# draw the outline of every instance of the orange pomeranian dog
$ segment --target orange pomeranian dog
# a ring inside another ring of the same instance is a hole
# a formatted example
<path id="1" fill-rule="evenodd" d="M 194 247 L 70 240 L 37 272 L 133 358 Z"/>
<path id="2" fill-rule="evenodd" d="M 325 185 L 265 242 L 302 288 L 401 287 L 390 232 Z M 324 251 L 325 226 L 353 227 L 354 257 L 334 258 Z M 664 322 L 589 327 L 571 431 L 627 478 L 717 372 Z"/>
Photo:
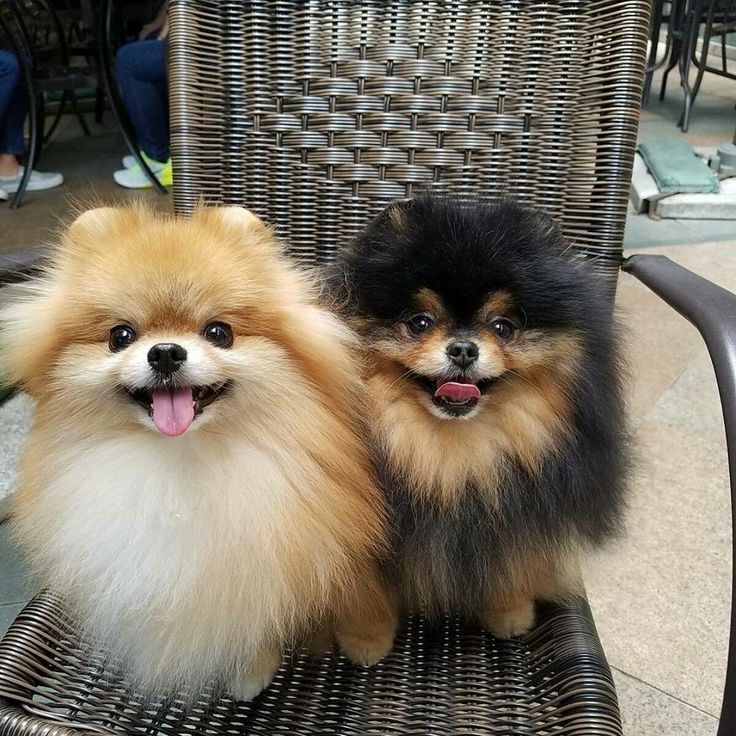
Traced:
<path id="1" fill-rule="evenodd" d="M 198 209 L 190 220 L 157 215 L 139 207 L 88 210 L 69 227 L 42 276 L 18 287 L 0 318 L 1 372 L 36 398 L 37 413 L 20 469 L 20 485 L 12 512 L 14 531 L 40 583 L 64 595 L 84 630 L 125 663 L 132 682 L 150 693 L 182 687 L 194 690 L 215 679 L 240 699 L 250 699 L 272 680 L 284 648 L 328 621 L 347 656 L 363 665 L 378 661 L 390 648 L 395 627 L 376 564 L 385 536 L 385 518 L 360 431 L 361 397 L 351 333 L 319 304 L 307 276 L 281 256 L 272 231 L 250 212 L 237 207 Z"/>

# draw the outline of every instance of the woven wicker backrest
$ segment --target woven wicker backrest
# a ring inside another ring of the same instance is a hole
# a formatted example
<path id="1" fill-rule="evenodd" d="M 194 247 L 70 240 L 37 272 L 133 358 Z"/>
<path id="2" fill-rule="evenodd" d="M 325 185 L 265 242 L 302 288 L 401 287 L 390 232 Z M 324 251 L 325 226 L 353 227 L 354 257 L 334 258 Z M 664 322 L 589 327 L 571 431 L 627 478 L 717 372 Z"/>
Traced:
<path id="1" fill-rule="evenodd" d="M 396 0 L 392 2 L 341 0 L 172 0 L 171 11 L 170 85 L 176 208 L 186 212 L 200 199 L 248 206 L 275 224 L 297 254 L 325 261 L 388 202 L 430 187 L 459 194 L 510 195 L 549 211 L 569 237 L 614 279 L 620 260 L 647 38 L 649 3 L 645 0 L 511 0 L 479 1 Z"/>

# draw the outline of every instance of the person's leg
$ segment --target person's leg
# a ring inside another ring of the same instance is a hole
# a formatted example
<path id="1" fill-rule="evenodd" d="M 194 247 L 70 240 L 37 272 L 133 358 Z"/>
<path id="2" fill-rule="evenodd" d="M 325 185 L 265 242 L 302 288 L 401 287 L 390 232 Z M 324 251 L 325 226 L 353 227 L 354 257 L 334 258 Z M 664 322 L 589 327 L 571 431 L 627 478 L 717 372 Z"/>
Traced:
<path id="1" fill-rule="evenodd" d="M 23 128 L 28 108 L 27 92 L 24 86 L 19 62 L 16 55 L 0 47 L 0 189 L 4 194 L 17 192 L 24 172 L 17 158 L 25 152 Z M 26 184 L 26 191 L 38 191 L 58 187 L 65 181 L 59 172 L 41 172 L 33 170 Z"/>
<path id="2" fill-rule="evenodd" d="M 27 111 L 27 100 L 26 93 L 23 88 L 21 71 L 17 57 L 11 52 L 0 48 L 0 177 L 12 177 L 18 175 L 19 167 L 17 156 L 22 155 L 25 148 L 23 133 L 23 126 Z"/>
<path id="3" fill-rule="evenodd" d="M 165 42 L 158 40 L 145 40 L 124 45 L 118 52 L 116 67 L 118 80 L 125 105 L 135 129 L 140 147 L 147 156 L 157 161 L 167 161 L 169 157 L 169 123 L 165 55 Z"/>

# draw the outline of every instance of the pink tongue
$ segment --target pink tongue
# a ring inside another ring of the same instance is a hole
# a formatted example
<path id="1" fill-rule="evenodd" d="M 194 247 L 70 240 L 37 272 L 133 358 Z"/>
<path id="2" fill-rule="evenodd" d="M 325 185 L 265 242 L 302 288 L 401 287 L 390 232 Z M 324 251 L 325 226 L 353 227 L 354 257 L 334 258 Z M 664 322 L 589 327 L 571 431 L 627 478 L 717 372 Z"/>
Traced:
<path id="1" fill-rule="evenodd" d="M 440 385 L 435 392 L 435 397 L 446 397 L 453 401 L 461 401 L 470 398 L 479 398 L 481 393 L 477 386 L 473 384 L 469 384 L 452 382 L 447 382 Z"/>
<path id="2" fill-rule="evenodd" d="M 194 418 L 194 411 L 193 392 L 191 386 L 186 388 L 155 390 L 152 394 L 152 413 L 155 426 L 163 434 L 169 436 L 178 436 L 184 433 L 191 424 Z"/>

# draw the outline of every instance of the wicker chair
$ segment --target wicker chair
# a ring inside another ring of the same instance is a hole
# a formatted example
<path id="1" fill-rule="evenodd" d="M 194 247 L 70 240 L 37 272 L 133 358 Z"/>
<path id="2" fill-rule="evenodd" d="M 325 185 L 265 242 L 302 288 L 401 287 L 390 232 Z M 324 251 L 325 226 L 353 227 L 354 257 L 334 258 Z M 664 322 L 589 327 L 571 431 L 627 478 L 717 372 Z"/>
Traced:
<path id="1" fill-rule="evenodd" d="M 324 262 L 386 202 L 428 186 L 458 193 L 506 193 L 551 211 L 571 241 L 607 275 L 612 294 L 622 262 L 622 242 L 647 42 L 649 3 L 643 0 L 500 0 L 489 2 L 425 0 L 277 0 L 171 0 L 170 72 L 176 208 L 185 213 L 200 199 L 248 205 L 276 223 L 298 257 Z M 452 618 L 433 628 L 418 614 L 407 622 L 391 655 L 371 670 L 356 669 L 334 652 L 315 662 L 295 652 L 268 689 L 250 705 L 204 693 L 187 712 L 178 700 L 143 704 L 99 653 L 78 638 L 59 598 L 43 593 L 25 608 L 0 644 L 0 735 L 43 734 L 62 736 L 84 733 L 340 735 L 457 734 L 607 736 L 622 734 L 612 678 L 586 601 L 540 606 L 538 627 L 520 640 L 502 641 Z M 736 298 L 663 259 L 636 256 L 625 267 L 650 284 L 701 328 L 714 354 L 729 425 L 736 428 L 735 336 L 723 328 L 722 314 L 735 311 Z M 733 687 L 736 677 L 732 657 L 720 736 L 736 733 Z M 736 468 L 736 436 L 731 432 L 729 449 Z M 697 305 L 705 299 L 711 307 L 703 313 Z"/>

